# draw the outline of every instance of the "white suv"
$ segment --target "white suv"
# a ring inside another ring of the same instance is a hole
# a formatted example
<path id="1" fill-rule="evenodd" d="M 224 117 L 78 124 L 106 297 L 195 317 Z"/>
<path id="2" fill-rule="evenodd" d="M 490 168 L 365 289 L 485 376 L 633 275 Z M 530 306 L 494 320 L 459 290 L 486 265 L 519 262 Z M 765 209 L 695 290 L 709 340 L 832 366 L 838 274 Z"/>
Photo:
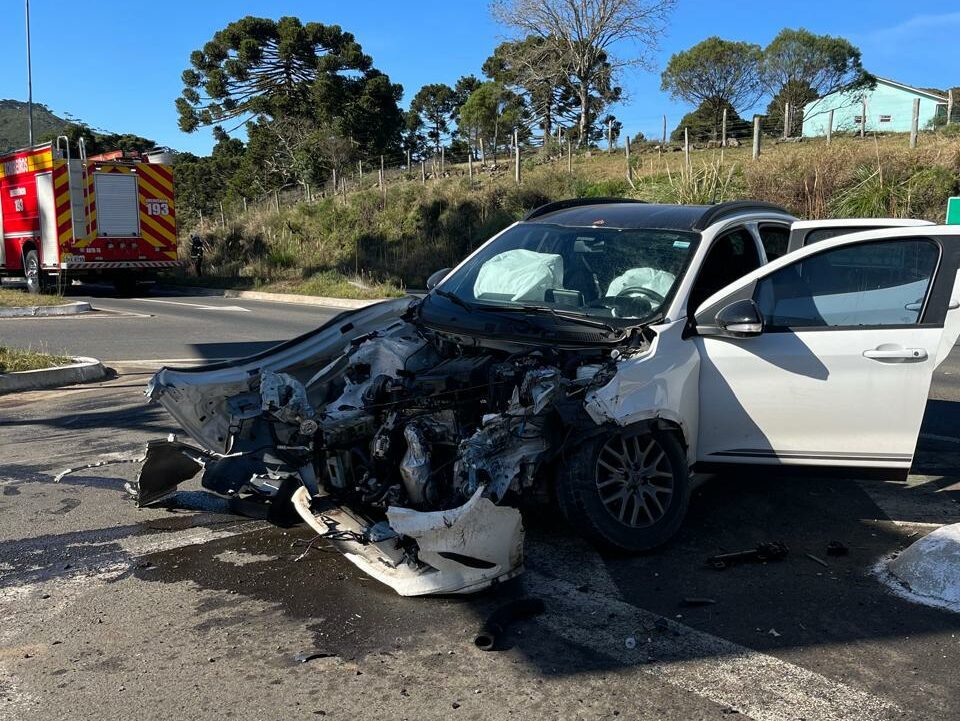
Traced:
<path id="1" fill-rule="evenodd" d="M 573 527 L 599 544 L 630 552 L 655 548 L 676 533 L 688 506 L 691 472 L 745 464 L 839 469 L 845 476 L 908 473 L 934 368 L 948 355 L 960 331 L 957 279 L 960 228 L 874 219 L 800 224 L 781 208 L 754 201 L 687 207 L 592 199 L 549 204 L 502 231 L 454 268 L 433 275 L 426 298 L 393 300 L 342 315 L 315 331 L 257 356 L 201 369 L 161 369 L 147 389 L 203 448 L 172 441 L 151 442 L 139 485 L 140 503 L 152 503 L 203 468 L 203 486 L 218 493 L 264 499 L 265 513 L 279 519 L 291 500 L 298 514 L 367 572 L 405 595 L 474 592 L 522 571 L 521 506 L 537 503 L 560 510 Z"/>

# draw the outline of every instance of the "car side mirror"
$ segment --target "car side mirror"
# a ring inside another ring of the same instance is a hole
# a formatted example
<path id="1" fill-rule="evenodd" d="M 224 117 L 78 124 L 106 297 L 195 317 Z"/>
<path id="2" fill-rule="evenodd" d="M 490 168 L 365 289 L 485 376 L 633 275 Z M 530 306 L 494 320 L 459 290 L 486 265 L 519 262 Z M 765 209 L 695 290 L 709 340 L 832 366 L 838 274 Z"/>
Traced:
<path id="1" fill-rule="evenodd" d="M 453 268 L 444 268 L 435 272 L 429 276 L 426 282 L 426 289 L 429 291 L 434 289 L 450 272 Z"/>
<path id="2" fill-rule="evenodd" d="M 732 337 L 753 337 L 763 334 L 763 318 L 759 308 L 754 300 L 748 298 L 735 301 L 721 309 L 716 316 L 716 327 L 721 335 Z"/>

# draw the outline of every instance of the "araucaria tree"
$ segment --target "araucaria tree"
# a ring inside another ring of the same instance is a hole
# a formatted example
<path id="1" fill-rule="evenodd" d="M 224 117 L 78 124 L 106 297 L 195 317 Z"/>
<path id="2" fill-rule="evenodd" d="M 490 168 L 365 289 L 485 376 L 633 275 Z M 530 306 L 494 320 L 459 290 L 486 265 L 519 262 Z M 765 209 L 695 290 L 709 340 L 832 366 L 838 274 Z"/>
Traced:
<path id="1" fill-rule="evenodd" d="M 710 37 L 687 50 L 673 54 L 661 76 L 661 89 L 670 92 L 672 97 L 697 105 L 699 116 L 710 119 L 715 134 L 720 125 L 724 109 L 744 109 L 752 106 L 759 98 L 763 89 L 760 76 L 762 53 L 760 45 L 724 40 L 718 37 Z"/>
<path id="2" fill-rule="evenodd" d="M 650 57 L 665 29 L 667 18 L 676 0 L 493 0 L 491 10 L 495 18 L 504 25 L 516 29 L 520 34 L 540 36 L 559 57 L 576 90 L 579 106 L 578 138 L 581 145 L 589 141 L 592 111 L 600 112 L 602 108 L 591 102 L 591 93 L 610 78 L 603 78 L 605 72 L 610 75 L 629 65 L 650 67 Z M 633 52 L 629 55 L 614 55 L 613 48 L 624 42 L 633 43 Z"/>
<path id="3" fill-rule="evenodd" d="M 420 89 L 411 101 L 408 116 L 408 127 L 412 129 L 417 126 L 426 127 L 426 135 L 433 145 L 438 154 L 444 137 L 450 131 L 449 124 L 456 109 L 456 95 L 453 89 L 442 83 L 427 84 Z"/>

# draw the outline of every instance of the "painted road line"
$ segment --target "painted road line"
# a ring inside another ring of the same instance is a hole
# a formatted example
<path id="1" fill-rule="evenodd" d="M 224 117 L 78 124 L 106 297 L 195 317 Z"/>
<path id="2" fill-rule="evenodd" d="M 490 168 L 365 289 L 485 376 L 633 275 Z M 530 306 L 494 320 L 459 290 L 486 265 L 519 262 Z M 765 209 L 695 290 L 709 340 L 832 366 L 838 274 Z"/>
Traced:
<path id="1" fill-rule="evenodd" d="M 572 643 L 631 666 L 664 682 L 736 711 L 758 721 L 849 721 L 878 721 L 892 718 L 902 712 L 893 702 L 864 692 L 796 665 L 698 630 L 621 601 L 598 594 L 578 591 L 574 584 L 529 571 L 523 579 L 528 594 L 547 599 L 548 613 L 537 620 L 553 633 Z"/>
<path id="2" fill-rule="evenodd" d="M 190 307 L 203 310 L 231 311 L 234 312 L 251 312 L 250 310 L 242 307 L 233 305 L 227 306 L 221 306 L 191 303 L 153 298 L 136 298 L 131 300 L 142 302 L 159 303 Z"/>

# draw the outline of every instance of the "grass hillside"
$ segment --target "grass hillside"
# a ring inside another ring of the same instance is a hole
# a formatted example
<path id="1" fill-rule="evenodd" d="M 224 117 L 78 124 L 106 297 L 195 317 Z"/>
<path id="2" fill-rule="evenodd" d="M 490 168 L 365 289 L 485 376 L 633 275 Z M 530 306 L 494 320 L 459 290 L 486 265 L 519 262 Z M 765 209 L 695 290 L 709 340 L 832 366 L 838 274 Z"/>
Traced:
<path id="1" fill-rule="evenodd" d="M 8 99 L 0 99 L 0 153 L 10 150 L 24 147 L 28 145 L 28 117 L 27 102 Z M 34 137 L 40 138 L 49 133 L 61 131 L 66 127 L 68 121 L 56 116 L 46 106 L 34 102 L 33 111 Z"/>
<path id="2" fill-rule="evenodd" d="M 915 217 L 943 221 L 947 197 L 957 194 L 960 181 L 960 137 L 941 133 L 922 135 L 919 148 L 911 151 L 905 136 L 874 138 L 839 137 L 828 147 L 822 140 L 787 143 L 765 142 L 760 160 L 753 162 L 750 147 L 693 150 L 689 169 L 678 147 L 662 153 L 650 146 L 633 147 L 633 184 L 628 183 L 623 152 L 574 156 L 571 173 L 566 160 L 537 156 L 524 160 L 522 185 L 516 186 L 509 167 L 488 170 L 468 179 L 465 167 L 452 167 L 446 176 L 420 182 L 419 173 L 392 178 L 383 197 L 371 178 L 369 186 L 346 195 L 290 204 L 278 211 L 271 206 L 226 213 L 226 222 L 190 227 L 181 220 L 181 232 L 199 231 L 207 243 L 206 266 L 217 282 L 322 294 L 331 290 L 350 295 L 396 292 L 396 287 L 422 287 L 428 274 L 454 263 L 531 208 L 556 199 L 589 196 L 620 196 L 665 203 L 705 203 L 744 198 L 776 202 L 802 218 L 873 216 Z"/>

